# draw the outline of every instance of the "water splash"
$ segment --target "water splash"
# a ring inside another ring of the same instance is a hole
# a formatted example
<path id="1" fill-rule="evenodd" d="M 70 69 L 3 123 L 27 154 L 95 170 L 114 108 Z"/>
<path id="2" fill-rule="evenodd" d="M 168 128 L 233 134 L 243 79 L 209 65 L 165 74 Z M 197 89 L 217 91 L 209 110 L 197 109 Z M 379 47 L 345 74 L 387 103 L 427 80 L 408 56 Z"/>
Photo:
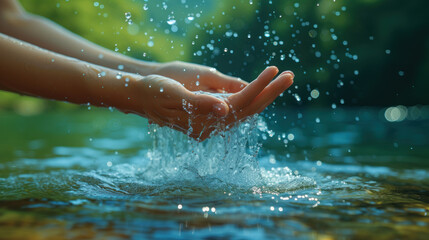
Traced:
<path id="1" fill-rule="evenodd" d="M 243 189 L 257 189 L 262 192 L 279 191 L 283 192 L 288 190 L 316 186 L 313 179 L 294 175 L 289 168 L 274 168 L 270 170 L 260 169 L 258 155 L 261 147 L 260 136 L 268 134 L 273 131 L 269 129 L 263 119 L 257 115 L 253 115 L 225 131 L 221 131 L 202 142 L 198 142 L 186 135 L 166 127 L 160 127 L 156 125 L 151 125 L 149 131 L 152 138 L 152 150 L 148 152 L 149 162 L 142 175 L 145 180 L 156 184 L 172 183 L 174 185 L 186 183 L 198 188 L 208 187 L 212 189 L 221 189 L 227 186 Z M 195 94 L 207 94 L 223 100 L 231 94 L 219 93 L 208 93 L 199 91 Z M 189 112 L 189 107 L 185 100 L 183 104 L 185 110 Z"/>
<path id="2" fill-rule="evenodd" d="M 221 184 L 231 184 L 239 186 L 259 186 L 263 184 L 263 180 L 259 168 L 258 162 L 256 158 L 260 148 L 260 143 L 258 143 L 258 135 L 256 126 L 261 119 L 256 116 L 252 116 L 240 125 L 233 127 L 228 132 L 221 132 L 207 140 L 203 142 L 198 142 L 181 133 L 166 127 L 151 126 L 151 134 L 153 142 L 153 149 L 149 153 L 150 163 L 145 173 L 145 178 L 154 181 L 195 181 L 207 183 L 209 182 Z"/>

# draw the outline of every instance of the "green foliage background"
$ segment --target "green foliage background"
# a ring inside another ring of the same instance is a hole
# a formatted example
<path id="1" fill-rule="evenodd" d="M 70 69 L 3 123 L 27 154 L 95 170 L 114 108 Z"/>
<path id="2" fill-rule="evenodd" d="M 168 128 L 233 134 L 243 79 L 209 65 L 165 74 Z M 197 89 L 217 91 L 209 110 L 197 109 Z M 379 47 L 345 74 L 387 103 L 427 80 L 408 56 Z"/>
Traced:
<path id="1" fill-rule="evenodd" d="M 429 104 L 429 73 L 429 19 L 426 15 L 429 8 L 429 1 L 419 0 L 410 1 L 394 0 L 321 0 L 317 1 L 297 0 L 233 0 L 229 1 L 203 0 L 122 0 L 89 1 L 83 0 L 20 0 L 26 11 L 46 17 L 79 35 L 105 47 L 139 59 L 162 62 L 176 60 L 189 61 L 216 67 L 223 72 L 238 76 L 249 81 L 268 65 L 277 65 L 281 70 L 292 69 L 296 75 L 295 87 L 276 102 L 289 105 L 322 106 L 330 107 L 332 103 L 356 106 L 366 105 L 379 106 Z M 24 113 L 29 109 L 68 108 L 72 106 L 25 98 L 2 92 L 0 96 L 0 109 L 13 108 Z M 312 89 L 318 89 L 320 97 L 316 99 L 309 97 Z M 125 21 L 125 12 L 131 12 L 132 25 Z M 292 94 L 298 94 L 302 100 L 297 102 Z M 172 26 L 166 22 L 172 19 L 177 21 Z"/>

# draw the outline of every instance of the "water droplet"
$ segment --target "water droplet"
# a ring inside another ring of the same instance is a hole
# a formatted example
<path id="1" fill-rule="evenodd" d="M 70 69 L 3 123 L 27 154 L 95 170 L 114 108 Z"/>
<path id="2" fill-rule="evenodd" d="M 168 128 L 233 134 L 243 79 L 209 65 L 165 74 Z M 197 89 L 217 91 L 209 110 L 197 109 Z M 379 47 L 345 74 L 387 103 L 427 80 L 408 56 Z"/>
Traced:
<path id="1" fill-rule="evenodd" d="M 312 98 L 317 99 L 318 98 L 320 94 L 318 90 L 317 89 L 313 89 L 315 90 L 312 90 L 310 94 Z"/>
<path id="2" fill-rule="evenodd" d="M 121 70 L 125 69 L 124 68 L 124 65 L 118 65 L 118 69 Z"/>
<path id="3" fill-rule="evenodd" d="M 118 72 L 116 75 L 116 79 L 121 79 L 122 77 L 122 73 Z"/>
<path id="4" fill-rule="evenodd" d="M 176 20 L 174 19 L 171 19 L 167 20 L 167 23 L 170 25 L 172 25 L 176 23 Z"/>
<path id="5" fill-rule="evenodd" d="M 270 32 L 269 31 L 265 31 L 264 34 L 265 37 L 270 37 Z"/>
<path id="6" fill-rule="evenodd" d="M 126 12 L 125 15 L 125 22 L 127 22 L 130 26 L 133 22 L 131 18 L 131 13 L 130 12 Z"/>
<path id="7" fill-rule="evenodd" d="M 316 57 L 319 58 L 321 57 L 321 52 L 320 51 L 316 51 L 315 54 Z"/>
<path id="8" fill-rule="evenodd" d="M 103 71 L 97 74 L 99 76 L 97 77 L 102 77 L 106 76 L 106 72 Z"/>
<path id="9" fill-rule="evenodd" d="M 301 101 L 301 97 L 297 94 L 292 95 L 295 97 L 296 101 L 300 102 Z"/>
<path id="10" fill-rule="evenodd" d="M 201 85 L 200 84 L 199 80 L 198 82 L 197 80 L 195 84 L 197 85 L 195 86 L 197 86 Z"/>
<path id="11" fill-rule="evenodd" d="M 145 10 L 148 10 L 148 8 L 147 4 L 144 4 L 143 9 L 143 10 L 147 11 Z"/>
<path id="12" fill-rule="evenodd" d="M 163 91 L 164 93 L 164 90 L 162 86 L 160 89 L 161 94 Z"/>

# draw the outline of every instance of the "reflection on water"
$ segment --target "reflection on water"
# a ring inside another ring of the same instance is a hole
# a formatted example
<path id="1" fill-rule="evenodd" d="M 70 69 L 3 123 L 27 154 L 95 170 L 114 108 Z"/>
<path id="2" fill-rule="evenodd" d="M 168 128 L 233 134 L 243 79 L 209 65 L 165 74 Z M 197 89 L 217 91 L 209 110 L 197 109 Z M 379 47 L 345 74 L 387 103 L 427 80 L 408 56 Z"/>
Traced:
<path id="1" fill-rule="evenodd" d="M 120 114 L 90 111 L 82 113 L 51 114 L 29 117 L 21 117 L 11 114 L 2 114 L 0 128 L 4 140 L 0 144 L 0 236 L 7 236 L 11 239 L 32 238 L 109 238 L 113 239 L 150 237 L 157 238 L 259 238 L 263 237 L 282 238 L 359 238 L 375 236 L 382 239 L 413 237 L 423 239 L 429 232 L 429 188 L 428 139 L 425 134 L 429 128 L 429 124 L 426 120 L 407 121 L 388 123 L 384 117 L 384 112 L 369 109 L 343 110 L 330 111 L 286 112 L 286 118 L 272 117 L 274 113 L 266 112 L 267 127 L 255 117 L 229 132 L 227 138 L 219 136 L 203 143 L 204 147 L 168 129 L 148 128 L 145 120 Z"/>

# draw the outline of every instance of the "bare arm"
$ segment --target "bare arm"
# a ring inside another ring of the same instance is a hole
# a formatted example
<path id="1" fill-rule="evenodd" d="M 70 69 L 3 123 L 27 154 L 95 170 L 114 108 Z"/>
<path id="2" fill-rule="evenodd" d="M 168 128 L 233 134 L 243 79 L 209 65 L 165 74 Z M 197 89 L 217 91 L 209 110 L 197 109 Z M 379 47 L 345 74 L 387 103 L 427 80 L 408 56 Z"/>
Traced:
<path id="1" fill-rule="evenodd" d="M 123 71 L 148 75 L 154 71 L 158 64 L 137 60 L 104 48 L 89 41 L 69 31 L 57 24 L 45 18 L 27 13 L 16 1 L 10 0 L 2 0 L 0 3 L 0 32 L 13 37 L 27 42 L 45 49 L 92 63 L 114 69 L 117 69 L 119 64 L 124 66 Z"/>
<path id="2" fill-rule="evenodd" d="M 104 104 L 114 106 L 113 102 L 117 102 L 119 106 L 122 98 L 118 94 L 123 86 L 117 81 L 113 81 L 117 72 L 110 69 L 88 63 L 56 53 L 46 50 L 0 33 L 0 70 L 1 74 L 0 85 L 0 89 L 7 90 L 23 94 L 51 99 L 66 101 L 79 104 L 90 103 L 94 105 L 100 106 Z M 98 78 L 98 74 L 105 75 L 103 78 Z M 134 79 L 138 76 L 128 74 Z M 116 87 L 118 91 L 111 89 Z"/>
<path id="3" fill-rule="evenodd" d="M 45 49 L 88 62 L 114 69 L 118 69 L 118 65 L 123 65 L 125 69 L 120 69 L 126 72 L 137 73 L 144 76 L 152 74 L 157 74 L 172 78 L 181 83 L 189 90 L 193 91 L 198 90 L 218 92 L 224 91 L 234 93 L 244 88 L 248 83 L 238 78 L 225 75 L 211 68 L 195 64 L 180 62 L 159 63 L 147 62 L 128 57 L 101 47 L 67 30 L 55 23 L 42 17 L 26 13 L 24 9 L 14 0 L 0 0 L 0 32 L 35 45 Z"/>
<path id="4" fill-rule="evenodd" d="M 111 106 L 127 113 L 134 113 L 146 117 L 162 126 L 165 125 L 186 133 L 188 129 L 193 129 L 191 136 L 202 141 L 209 136 L 211 132 L 216 130 L 219 122 L 224 122 L 226 126 L 238 121 L 245 117 L 260 112 L 282 92 L 292 84 L 293 74 L 289 72 L 285 72 L 270 82 L 278 72 L 278 68 L 272 67 L 268 68 L 254 81 L 242 90 L 232 95 L 224 101 L 208 95 L 191 92 L 178 82 L 168 77 L 157 75 L 142 76 L 110 69 L 46 50 L 0 33 L 0 89 L 6 90 L 29 95 L 81 104 L 89 104 L 97 106 Z M 183 106 L 184 101 L 191 108 L 191 112 Z M 189 119 L 194 119 L 189 126 Z"/>

